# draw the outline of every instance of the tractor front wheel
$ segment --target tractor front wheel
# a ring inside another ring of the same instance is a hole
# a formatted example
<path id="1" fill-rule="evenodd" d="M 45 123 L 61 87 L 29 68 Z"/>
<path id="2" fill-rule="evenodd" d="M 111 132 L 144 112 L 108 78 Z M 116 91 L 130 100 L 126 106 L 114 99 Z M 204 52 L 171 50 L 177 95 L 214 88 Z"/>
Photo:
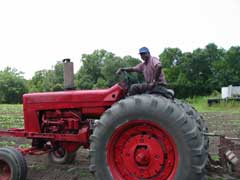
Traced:
<path id="1" fill-rule="evenodd" d="M 174 101 L 161 96 L 149 95 L 139 95 L 130 97 L 117 103 L 104 113 L 97 125 L 91 138 L 90 160 L 91 162 L 90 169 L 95 175 L 97 180 L 135 180 L 139 179 L 152 180 L 204 180 L 205 176 L 205 168 L 208 156 L 204 135 L 196 120 L 190 115 Z"/>
<path id="2" fill-rule="evenodd" d="M 13 148 L 0 148 L 0 179 L 3 180 L 26 180 L 27 174 L 27 165 L 25 159 L 21 153 L 15 149 Z"/>
<path id="3" fill-rule="evenodd" d="M 48 158 L 50 162 L 50 163 L 59 164 L 68 164 L 72 163 L 75 159 L 77 154 L 75 150 L 75 152 L 69 152 L 62 147 L 58 147 L 55 151 L 49 152 L 48 157 Z"/>

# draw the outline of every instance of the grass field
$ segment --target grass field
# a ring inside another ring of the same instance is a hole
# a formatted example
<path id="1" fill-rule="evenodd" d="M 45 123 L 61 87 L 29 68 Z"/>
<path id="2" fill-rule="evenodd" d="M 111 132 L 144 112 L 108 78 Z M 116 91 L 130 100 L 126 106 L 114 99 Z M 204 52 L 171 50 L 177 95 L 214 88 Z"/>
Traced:
<path id="1" fill-rule="evenodd" d="M 18 128 L 23 127 L 23 115 L 22 106 L 21 104 L 13 105 L 4 104 L 0 104 L 0 127 L 1 129 L 5 129 L 13 127 L 13 126 Z"/>
<path id="2" fill-rule="evenodd" d="M 240 113 L 240 102 L 223 102 L 219 104 L 211 105 L 213 106 L 208 106 L 207 100 L 212 97 L 205 96 L 203 97 L 199 97 L 189 98 L 184 101 L 186 101 L 196 108 L 199 112 L 214 112 L 231 113 Z"/>

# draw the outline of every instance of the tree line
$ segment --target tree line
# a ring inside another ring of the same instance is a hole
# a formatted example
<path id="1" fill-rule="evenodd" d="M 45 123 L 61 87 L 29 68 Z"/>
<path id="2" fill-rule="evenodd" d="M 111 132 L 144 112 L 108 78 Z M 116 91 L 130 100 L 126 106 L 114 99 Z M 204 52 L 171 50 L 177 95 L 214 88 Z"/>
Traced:
<path id="1" fill-rule="evenodd" d="M 178 98 L 183 98 L 195 96 L 207 95 L 211 94 L 214 90 L 220 91 L 222 86 L 235 85 L 240 85 L 240 46 L 234 46 L 226 50 L 212 43 L 205 47 L 196 49 L 191 52 L 183 52 L 178 48 L 165 48 L 164 51 L 158 56 L 161 60 L 168 84 L 169 88 L 174 89 L 175 93 Z M 35 72 L 34 76 L 29 80 L 24 79 L 23 73 L 13 68 L 8 67 L 1 71 L 0 72 L 0 103 L 22 103 L 22 94 L 32 92 L 60 91 L 63 90 L 63 66 L 62 62 L 58 61 L 52 70 L 46 70 L 46 69 Z M 75 75 L 75 85 L 77 89 L 100 89 L 109 87 L 118 82 L 119 78 L 115 74 L 118 68 L 123 67 L 131 67 L 141 62 L 137 59 L 130 56 L 120 57 L 112 53 L 105 50 L 96 50 L 91 54 L 83 54 L 81 60 L 82 65 Z M 134 82 L 143 82 L 143 76 L 134 73 L 130 75 Z"/>

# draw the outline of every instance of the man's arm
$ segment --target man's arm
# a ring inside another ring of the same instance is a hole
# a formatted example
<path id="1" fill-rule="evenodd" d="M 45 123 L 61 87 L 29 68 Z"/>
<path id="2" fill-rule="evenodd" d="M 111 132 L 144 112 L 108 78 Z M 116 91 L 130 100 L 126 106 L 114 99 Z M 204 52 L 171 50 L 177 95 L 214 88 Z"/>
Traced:
<path id="1" fill-rule="evenodd" d="M 117 70 L 116 74 L 120 74 L 122 71 L 131 72 L 136 72 L 141 73 L 142 71 L 142 64 L 141 63 L 135 66 L 136 67 L 131 67 L 121 68 Z"/>
<path id="2" fill-rule="evenodd" d="M 119 68 L 123 71 L 130 72 L 138 72 L 138 70 L 133 67 L 128 67 L 126 68 Z"/>
<path id="3" fill-rule="evenodd" d="M 131 72 L 137 72 L 133 67 L 129 67 L 127 68 L 119 68 L 116 73 L 116 74 L 120 74 L 122 71 Z"/>

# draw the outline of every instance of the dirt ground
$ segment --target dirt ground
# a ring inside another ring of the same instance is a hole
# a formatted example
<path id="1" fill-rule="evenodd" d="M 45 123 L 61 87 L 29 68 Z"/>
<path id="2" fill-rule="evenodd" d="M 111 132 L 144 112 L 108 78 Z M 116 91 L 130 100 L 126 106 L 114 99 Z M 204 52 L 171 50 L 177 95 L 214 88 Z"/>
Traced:
<path id="1" fill-rule="evenodd" d="M 86 150 L 80 149 L 78 153 L 77 157 L 73 164 L 65 165 L 59 165 L 53 164 L 48 161 L 48 159 L 47 155 L 39 156 L 28 156 L 27 159 L 29 171 L 27 180 L 79 180 L 94 180 L 94 179 L 93 175 L 89 173 L 88 168 L 89 163 L 88 158 L 88 154 Z"/>
<path id="2" fill-rule="evenodd" d="M 37 156 L 29 156 L 31 155 L 26 156 L 28 167 L 28 176 L 27 180 L 94 180 L 94 177 L 89 173 L 88 168 L 89 162 L 88 155 L 88 151 L 80 148 L 77 154 L 77 157 L 74 163 L 70 165 L 61 165 L 51 164 L 48 160 L 47 155 Z M 209 131 L 213 132 L 214 131 L 221 133 L 224 133 L 229 136 L 237 137 L 240 133 L 240 114 L 235 114 L 213 113 L 202 113 L 207 122 L 209 127 Z M 13 145 L 16 147 L 21 144 L 25 144 L 30 143 L 28 140 L 20 138 L 6 137 L 1 137 L 0 141 L 13 141 L 17 144 Z M 210 138 L 210 154 L 217 154 L 217 148 L 218 142 L 217 138 Z M 220 176 L 216 174 L 212 174 L 210 179 L 212 180 L 231 179 L 231 177 L 225 174 Z"/>
<path id="3" fill-rule="evenodd" d="M 202 114 L 208 125 L 209 132 L 215 132 L 215 133 L 224 135 L 230 137 L 236 137 L 240 138 L 240 113 L 214 113 L 210 112 L 212 113 L 202 113 Z M 213 154 L 218 154 L 219 137 L 210 137 L 210 146 L 209 150 L 210 154 L 215 155 Z"/>

